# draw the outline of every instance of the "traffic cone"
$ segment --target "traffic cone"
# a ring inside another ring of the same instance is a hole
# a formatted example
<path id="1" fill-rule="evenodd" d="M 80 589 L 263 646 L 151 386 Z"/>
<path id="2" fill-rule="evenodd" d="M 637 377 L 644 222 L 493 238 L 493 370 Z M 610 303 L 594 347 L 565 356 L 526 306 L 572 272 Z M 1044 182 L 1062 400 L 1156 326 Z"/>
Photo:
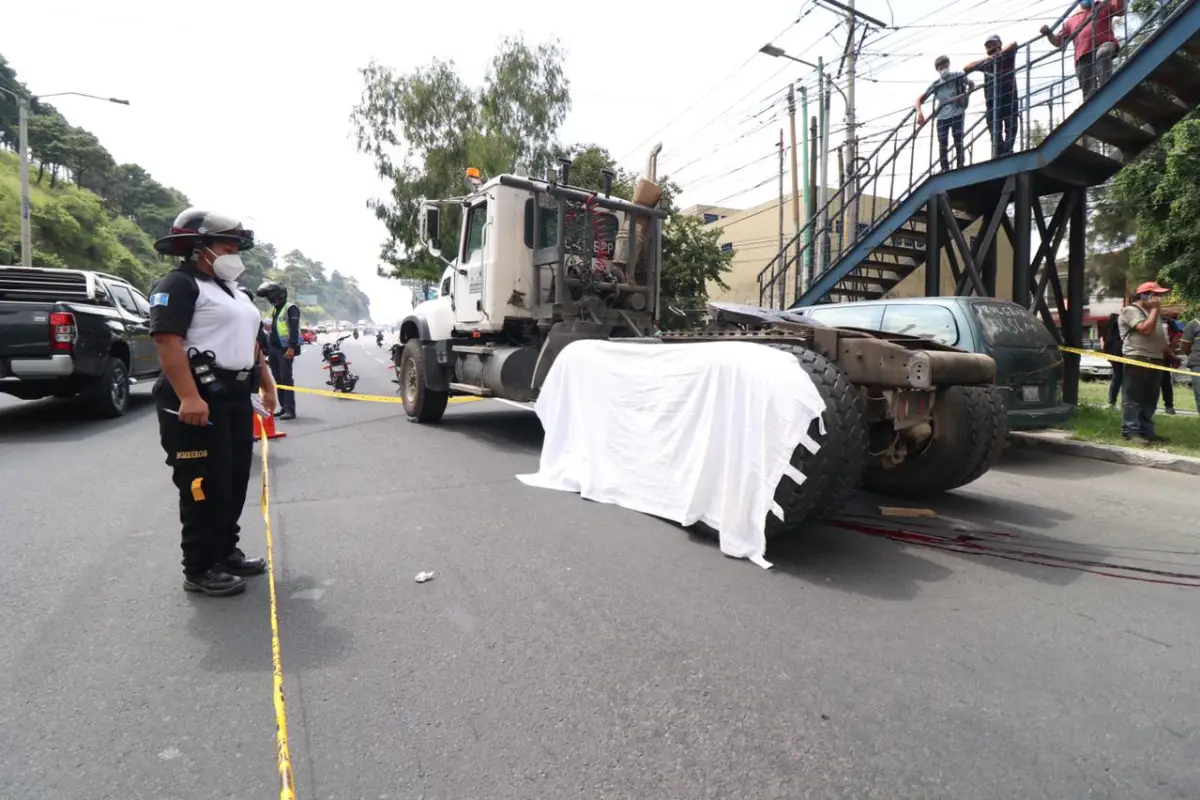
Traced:
<path id="1" fill-rule="evenodd" d="M 275 428 L 275 421 L 273 415 L 269 415 L 265 417 L 265 424 L 266 438 L 271 439 L 283 438 L 287 436 L 287 432 L 277 432 Z M 257 412 L 253 414 L 253 434 L 255 441 L 260 440 L 262 436 L 264 425 L 261 420 L 264 418 Z"/>

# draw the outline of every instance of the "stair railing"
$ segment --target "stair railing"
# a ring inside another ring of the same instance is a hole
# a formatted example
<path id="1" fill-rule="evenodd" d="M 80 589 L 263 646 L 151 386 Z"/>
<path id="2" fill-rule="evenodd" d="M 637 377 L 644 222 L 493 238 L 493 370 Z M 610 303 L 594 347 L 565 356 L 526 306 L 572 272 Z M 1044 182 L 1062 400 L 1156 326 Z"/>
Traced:
<path id="1" fill-rule="evenodd" d="M 917 153 L 925 126 L 915 124 L 916 109 L 910 107 L 865 158 L 859 158 L 842 184 L 758 274 L 760 306 L 784 308 L 803 298 L 810 283 L 832 270 L 920 186 L 937 172 L 935 111 L 928 120 L 928 152 Z M 1014 144 L 1013 153 L 1032 149 L 1082 103 L 1076 98 L 1073 48 L 1070 41 L 1035 56 L 1032 47 L 1045 38 L 1040 34 L 1017 47 L 1018 53 L 1024 52 L 1024 63 L 1015 66 L 1013 81 L 1019 87 L 1024 82 L 1023 94 L 1018 87 L 1017 112 L 1021 131 Z M 1113 74 L 1158 30 L 1166 26 L 1177 13 L 1199 0 L 1186 0 L 1162 4 L 1142 19 L 1132 35 L 1125 24 L 1126 37 L 1113 60 Z M 964 152 L 967 163 L 995 157 L 996 144 L 985 114 L 977 114 L 973 123 L 964 130 Z M 841 223 L 850 204 L 858 205 L 858 225 L 855 231 L 844 231 Z M 1057 31 L 1073 6 L 1051 28 Z M 983 94 L 983 79 L 973 92 Z M 950 141 L 952 162 L 954 148 Z"/>

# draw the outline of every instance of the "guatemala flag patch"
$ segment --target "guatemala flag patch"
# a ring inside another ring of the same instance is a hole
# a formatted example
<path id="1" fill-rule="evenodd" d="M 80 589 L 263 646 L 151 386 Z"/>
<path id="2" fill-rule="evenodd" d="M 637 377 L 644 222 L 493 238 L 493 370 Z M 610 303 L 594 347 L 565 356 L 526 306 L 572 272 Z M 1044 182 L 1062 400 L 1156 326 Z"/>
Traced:
<path id="1" fill-rule="evenodd" d="M 149 298 L 149 304 L 151 307 L 160 306 L 168 306 L 169 296 L 167 293 L 152 293 Z"/>

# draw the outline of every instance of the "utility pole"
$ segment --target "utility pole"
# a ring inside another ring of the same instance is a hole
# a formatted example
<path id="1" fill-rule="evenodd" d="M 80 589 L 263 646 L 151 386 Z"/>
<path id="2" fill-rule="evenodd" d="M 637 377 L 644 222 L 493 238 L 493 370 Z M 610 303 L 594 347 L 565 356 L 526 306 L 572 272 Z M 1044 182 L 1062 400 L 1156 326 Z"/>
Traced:
<path id="1" fill-rule="evenodd" d="M 781 268 L 786 266 L 786 258 L 784 254 L 784 230 L 785 226 L 784 203 L 785 159 L 784 129 L 780 127 L 778 145 L 779 151 L 779 228 L 778 232 L 779 246 L 777 258 L 782 260 Z M 780 290 L 780 308 L 783 308 L 786 291 L 786 273 L 781 270 L 778 274 L 780 283 L 784 285 Z"/>
<path id="2" fill-rule="evenodd" d="M 792 179 L 791 186 L 794 235 L 798 240 L 801 228 L 800 221 L 799 194 L 799 175 L 796 128 L 796 110 L 794 86 L 789 83 L 787 98 L 790 132 L 791 164 Z M 800 270 L 799 261 L 796 266 Z"/>
<path id="3" fill-rule="evenodd" d="M 818 144 L 819 135 L 818 120 L 816 116 L 812 116 L 810 120 L 808 196 L 815 199 L 817 194 Z M 814 277 L 815 251 L 817 241 L 816 222 L 816 209 L 811 203 L 807 216 L 807 237 L 810 244 L 805 256 L 806 266 L 805 291 L 810 288 Z"/>
<path id="4" fill-rule="evenodd" d="M 805 179 L 803 184 L 804 222 L 803 250 L 800 241 L 796 242 L 797 254 L 798 285 L 802 285 L 806 289 L 807 273 L 804 266 L 809 260 L 811 256 L 811 228 L 812 202 L 811 198 L 808 159 L 809 147 L 808 130 L 805 126 L 801 128 L 802 140 L 799 154 L 805 161 Z M 808 97 L 807 88 L 802 83 L 800 87 L 801 103 L 801 121 L 808 120 Z"/>
<path id="5" fill-rule="evenodd" d="M 848 0 L 847 26 L 848 24 L 846 69 L 848 83 L 846 91 L 846 158 L 852 175 L 857 175 L 857 169 L 855 129 L 856 125 L 855 104 L 855 97 L 857 46 L 855 42 L 855 0 Z M 852 190 L 847 190 L 843 197 L 843 206 L 846 200 L 851 200 L 843 230 L 843 236 L 852 244 L 856 242 L 859 204 L 858 189 L 858 182 L 855 178 Z"/>
<path id="6" fill-rule="evenodd" d="M 818 207 L 819 223 L 817 232 L 818 238 L 818 256 L 814 274 L 824 273 L 829 257 L 828 248 L 830 243 L 827 237 L 829 225 L 828 204 L 829 136 L 829 113 L 831 86 L 831 81 L 825 76 L 823 59 L 818 59 L 818 67 L 820 87 L 820 95 L 818 112 L 820 120 L 820 163 L 818 169 Z"/>
<path id="7" fill-rule="evenodd" d="M 856 111 L 855 92 L 858 48 L 856 22 L 861 21 L 868 32 L 871 26 L 883 31 L 889 27 L 882 21 L 856 10 L 855 0 L 817 0 L 818 4 L 829 7 L 844 14 L 848 29 L 846 46 L 843 57 L 843 63 L 847 76 L 847 88 L 843 95 L 846 103 L 846 158 L 853 185 L 848 188 L 843 186 L 843 201 L 840 205 L 839 214 L 844 221 L 843 235 L 849 225 L 850 242 L 856 241 L 860 199 L 857 195 L 859 186 L 858 175 L 858 159 L 856 135 Z M 839 68 L 839 80 L 842 73 Z"/>

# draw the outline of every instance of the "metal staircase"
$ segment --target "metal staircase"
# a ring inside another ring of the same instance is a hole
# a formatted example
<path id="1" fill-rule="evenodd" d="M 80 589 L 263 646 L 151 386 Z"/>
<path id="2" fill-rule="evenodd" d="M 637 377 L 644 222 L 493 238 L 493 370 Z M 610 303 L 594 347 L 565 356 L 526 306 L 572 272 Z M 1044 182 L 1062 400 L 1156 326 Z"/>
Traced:
<path id="1" fill-rule="evenodd" d="M 1047 283 L 1054 285 L 1061 313 L 1069 307 L 1056 272 L 1047 267 L 1038 278 L 1038 265 L 1052 265 L 1069 217 L 1083 228 L 1085 199 L 1081 190 L 1105 183 L 1200 104 L 1200 0 L 1165 3 L 1144 18 L 1114 22 L 1121 45 L 1110 79 L 1086 101 L 1071 109 L 1080 100 L 1070 43 L 1056 51 L 1041 36 L 1020 46 L 1025 62 L 1016 66 L 1021 132 L 1013 153 L 995 159 L 985 115 L 977 110 L 964 138 L 972 164 L 945 172 L 935 171 L 933 124 L 917 127 L 911 110 L 811 219 L 759 273 L 760 306 L 782 308 L 883 297 L 926 263 L 925 295 L 941 295 L 941 258 L 929 259 L 928 254 L 945 252 L 957 294 L 996 295 L 996 239 L 1003 227 L 1013 248 L 1013 298 L 1039 311 L 1049 326 L 1052 317 L 1044 296 Z M 1057 194 L 1064 198 L 1048 222 L 1036 198 Z M 844 232 L 837 218 L 857 203 L 858 229 Z M 1034 255 L 1029 244 L 1035 222 L 1043 241 Z M 1035 125 L 1048 134 L 1040 143 L 1033 135 Z M 966 233 L 977 224 L 975 237 Z"/>

